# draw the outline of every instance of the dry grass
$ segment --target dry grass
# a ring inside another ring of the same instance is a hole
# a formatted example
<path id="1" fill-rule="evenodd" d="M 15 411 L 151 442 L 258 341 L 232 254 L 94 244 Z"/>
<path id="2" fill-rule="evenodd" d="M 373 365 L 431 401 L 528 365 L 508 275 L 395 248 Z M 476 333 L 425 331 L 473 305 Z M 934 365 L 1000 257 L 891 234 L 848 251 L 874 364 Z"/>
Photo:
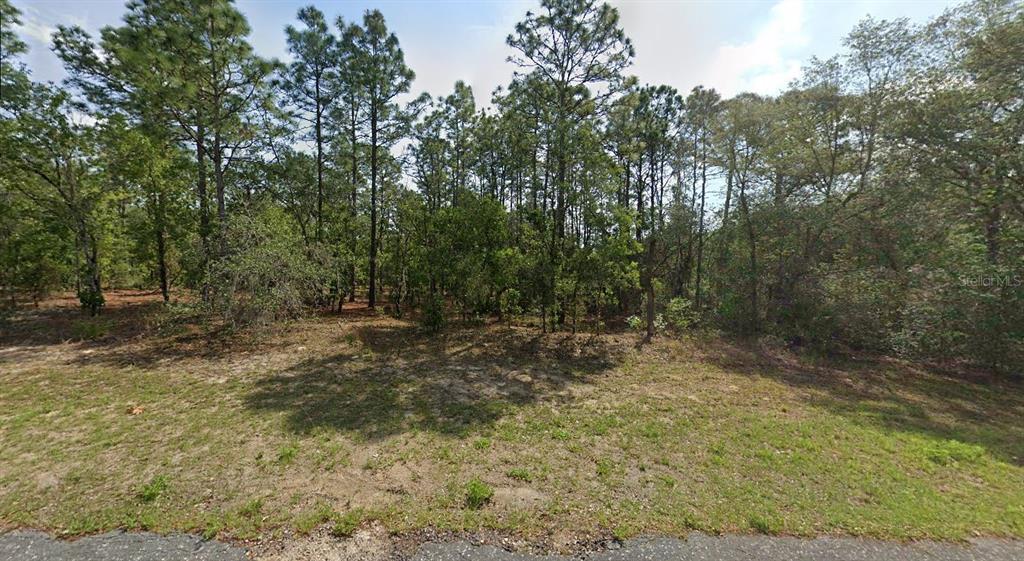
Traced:
<path id="1" fill-rule="evenodd" d="M 168 322 L 153 295 L 116 294 L 100 322 L 78 318 L 67 300 L 19 313 L 0 335 L 0 526 L 32 526 L 74 534 L 110 529 L 199 530 L 225 537 L 270 536 L 329 524 L 340 535 L 372 517 L 393 531 L 494 529 L 561 544 L 584 535 L 680 534 L 692 529 L 800 534 L 838 533 L 884 537 L 961 539 L 977 534 L 1024 537 L 1024 388 L 1004 381 L 877 358 L 826 361 L 713 337 L 683 340 L 660 339 L 639 350 L 634 335 L 539 335 L 536 331 L 492 326 L 450 330 L 432 337 L 412 324 L 348 309 L 340 315 L 295 322 L 262 336 L 212 334 L 182 321 Z M 478 509 L 467 505 L 466 490 L 470 480 L 484 483 L 494 494 Z"/>

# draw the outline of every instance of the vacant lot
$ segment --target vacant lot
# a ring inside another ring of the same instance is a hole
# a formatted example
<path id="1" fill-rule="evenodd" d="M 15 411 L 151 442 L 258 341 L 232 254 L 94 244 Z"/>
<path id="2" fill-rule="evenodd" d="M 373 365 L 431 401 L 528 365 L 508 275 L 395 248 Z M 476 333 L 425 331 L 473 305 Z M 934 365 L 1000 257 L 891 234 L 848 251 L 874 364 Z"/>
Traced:
<path id="1" fill-rule="evenodd" d="M 395 531 L 491 529 L 561 543 L 583 536 L 686 533 L 689 529 L 797 534 L 837 533 L 880 537 L 961 539 L 975 535 L 1024 536 L 1024 387 L 981 374 L 943 371 L 877 358 L 818 359 L 753 343 L 730 342 L 711 336 L 682 340 L 662 339 L 638 349 L 636 335 L 540 335 L 534 330 L 496 326 L 456 328 L 432 337 L 412 324 L 353 310 L 282 326 L 271 335 L 212 335 L 168 316 L 150 295 L 120 293 L 100 320 L 81 318 L 69 298 L 21 312 L 1 328 L 0 346 L 0 527 L 27 526 L 75 534 L 118 528 L 201 531 L 226 537 L 272 536 L 329 524 L 341 535 L 370 518 Z"/>

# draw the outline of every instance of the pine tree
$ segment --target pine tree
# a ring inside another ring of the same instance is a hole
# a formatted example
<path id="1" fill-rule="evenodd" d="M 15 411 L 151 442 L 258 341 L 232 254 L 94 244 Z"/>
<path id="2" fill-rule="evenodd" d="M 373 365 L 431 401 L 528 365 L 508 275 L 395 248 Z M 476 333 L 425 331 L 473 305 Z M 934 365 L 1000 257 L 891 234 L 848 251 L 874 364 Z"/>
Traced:
<path id="1" fill-rule="evenodd" d="M 354 68 L 356 79 L 366 94 L 369 134 L 370 166 L 370 209 L 369 284 L 368 306 L 373 309 L 376 305 L 377 275 L 379 201 L 378 197 L 382 176 L 382 158 L 388 157 L 387 150 L 403 135 L 409 121 L 395 100 L 399 95 L 408 92 L 415 75 L 405 64 L 404 56 L 396 36 L 388 31 L 382 14 L 375 9 L 364 14 L 362 32 L 354 38 Z"/>

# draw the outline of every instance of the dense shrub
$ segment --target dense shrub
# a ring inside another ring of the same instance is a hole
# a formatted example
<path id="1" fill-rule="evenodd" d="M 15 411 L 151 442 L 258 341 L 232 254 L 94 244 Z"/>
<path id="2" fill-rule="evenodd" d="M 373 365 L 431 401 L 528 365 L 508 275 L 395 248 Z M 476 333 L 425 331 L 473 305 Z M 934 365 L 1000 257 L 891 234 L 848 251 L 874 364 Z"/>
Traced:
<path id="1" fill-rule="evenodd" d="M 233 323 L 247 325 L 264 325 L 275 320 L 300 316 L 307 308 L 307 304 L 315 300 L 324 282 L 324 273 L 303 248 L 301 237 L 293 221 L 279 207 L 267 205 L 233 215 L 227 228 L 226 256 L 211 266 L 210 280 L 214 293 L 212 305 Z"/>
<path id="2" fill-rule="evenodd" d="M 678 332 L 684 331 L 692 326 L 697 321 L 697 315 L 693 309 L 692 304 L 689 299 L 682 297 L 675 297 L 670 300 L 665 307 L 664 316 L 665 323 L 672 329 Z"/>
<path id="3" fill-rule="evenodd" d="M 423 308 L 420 320 L 421 325 L 430 332 L 437 332 L 443 329 L 447 323 L 444 298 L 440 294 L 436 294 L 427 298 Z"/>

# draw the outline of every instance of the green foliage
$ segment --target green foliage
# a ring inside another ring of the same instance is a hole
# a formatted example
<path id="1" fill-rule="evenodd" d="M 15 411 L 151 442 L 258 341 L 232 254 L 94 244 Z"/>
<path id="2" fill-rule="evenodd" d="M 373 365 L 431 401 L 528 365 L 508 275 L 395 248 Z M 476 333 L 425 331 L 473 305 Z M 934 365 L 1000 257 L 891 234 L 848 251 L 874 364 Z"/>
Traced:
<path id="1" fill-rule="evenodd" d="M 355 531 L 366 518 L 365 512 L 361 509 L 354 509 L 343 514 L 334 516 L 331 531 L 332 535 L 339 537 L 351 537 Z"/>
<path id="2" fill-rule="evenodd" d="M 421 325 L 430 332 L 435 333 L 440 331 L 447 325 L 447 320 L 445 310 L 445 303 L 443 297 L 439 294 L 428 298 L 423 308 L 420 320 Z"/>
<path id="3" fill-rule="evenodd" d="M 631 330 L 639 332 L 645 332 L 647 328 L 647 323 L 646 318 L 638 315 L 631 315 L 626 320 L 627 325 Z M 664 315 L 659 313 L 654 315 L 654 325 L 655 333 L 663 333 L 666 329 L 668 325 Z"/>
<path id="4" fill-rule="evenodd" d="M 447 96 L 400 102 L 415 77 L 381 11 L 368 10 L 359 22 L 331 24 L 318 8 L 302 7 L 284 31 L 291 62 L 277 64 L 255 56 L 244 15 L 229 1 L 129 3 L 122 22 L 93 39 L 82 28 L 59 26 L 52 45 L 69 78 L 62 86 L 33 83 L 24 64 L 18 9 L 0 0 L 0 287 L 4 309 L 72 287 L 91 315 L 102 311 L 109 287 L 160 288 L 166 301 L 180 287 L 232 325 L 264 326 L 365 296 L 372 307 L 382 298 L 396 317 L 417 308 L 426 330 L 441 330 L 449 312 L 467 322 L 537 316 L 542 330 L 577 330 L 627 316 L 630 329 L 649 330 L 638 295 L 659 303 L 652 331 L 684 331 L 697 323 L 831 351 L 868 350 L 922 359 L 962 360 L 1012 374 L 1024 366 L 1024 215 L 1021 210 L 1020 96 L 1023 23 L 1020 3 L 978 0 L 960 5 L 925 26 L 867 18 L 850 31 L 838 56 L 812 60 L 792 86 L 775 97 L 742 94 L 726 99 L 709 86 L 682 93 L 661 84 L 638 86 L 628 70 L 635 54 L 615 8 L 601 2 L 548 0 L 518 23 L 507 38 L 517 72 L 486 112 L 476 106 L 473 89 L 458 81 Z M 401 158 L 391 149 L 409 146 Z"/>
<path id="5" fill-rule="evenodd" d="M 690 328 L 697 320 L 697 316 L 692 307 L 692 303 L 688 299 L 681 297 L 674 297 L 665 305 L 664 318 L 666 325 L 677 332 L 681 332 Z"/>
<path id="6" fill-rule="evenodd" d="M 104 319 L 98 318 L 80 319 L 71 325 L 71 337 L 77 340 L 89 341 L 99 339 L 104 337 L 110 332 L 110 323 Z"/>
<path id="7" fill-rule="evenodd" d="M 83 309 L 90 311 L 94 313 L 102 308 L 105 304 L 105 298 L 101 290 L 94 286 L 90 286 L 86 285 L 79 289 L 78 296 L 80 302 Z"/>
<path id="8" fill-rule="evenodd" d="M 646 327 L 646 323 L 644 319 L 636 315 L 632 315 L 627 318 L 626 322 L 628 326 L 631 330 L 638 331 L 643 331 Z"/>
<path id="9" fill-rule="evenodd" d="M 500 310 L 502 315 L 510 325 L 519 316 L 523 313 L 523 308 L 521 304 L 522 299 L 522 295 L 517 289 L 511 288 L 501 293 L 500 301 Z"/>
<path id="10" fill-rule="evenodd" d="M 299 451 L 298 445 L 295 443 L 289 443 L 281 448 L 278 452 L 276 459 L 279 465 L 286 466 L 292 463 L 297 458 Z"/>
<path id="11" fill-rule="evenodd" d="M 480 509 L 490 501 L 493 496 L 494 492 L 493 488 L 478 479 L 474 478 L 467 483 L 465 490 L 465 504 L 471 509 Z"/>
<path id="12" fill-rule="evenodd" d="M 509 478 L 528 483 L 533 481 L 533 475 L 528 469 L 524 468 L 512 468 L 506 473 Z"/>
<path id="13" fill-rule="evenodd" d="M 138 496 L 141 501 L 145 503 L 149 503 L 153 502 L 166 492 L 169 488 L 169 481 L 167 477 L 159 474 L 147 483 L 141 486 L 138 492 Z"/>
<path id="14" fill-rule="evenodd" d="M 217 309 L 233 322 L 246 325 L 267 325 L 276 320 L 300 316 L 305 312 L 307 303 L 314 299 L 323 280 L 323 272 L 306 252 L 295 250 L 301 246 L 299 233 L 290 218 L 278 207 L 271 205 L 261 205 L 251 210 L 234 215 L 228 225 L 226 246 L 230 249 L 227 257 L 211 265 L 210 281 L 215 291 Z"/>

